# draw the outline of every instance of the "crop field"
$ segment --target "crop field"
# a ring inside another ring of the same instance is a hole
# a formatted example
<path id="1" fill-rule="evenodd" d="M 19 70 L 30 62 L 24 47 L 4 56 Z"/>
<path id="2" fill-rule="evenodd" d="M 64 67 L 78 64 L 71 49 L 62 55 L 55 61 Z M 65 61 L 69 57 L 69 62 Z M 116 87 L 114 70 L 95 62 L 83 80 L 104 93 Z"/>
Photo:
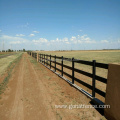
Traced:
<path id="1" fill-rule="evenodd" d="M 17 120 L 18 118 L 21 120 L 72 120 L 70 119 L 79 120 L 105 120 L 107 119 L 94 108 L 76 108 L 75 105 L 86 105 L 90 106 L 91 99 L 86 96 L 82 93 L 76 89 L 72 87 L 66 82 L 44 66 L 40 63 L 36 61 L 36 59 L 32 57 L 25 52 L 21 52 L 13 55 L 4 57 L 5 58 L 0 58 L 0 120 Z M 102 63 L 120 63 L 120 50 L 116 51 L 65 51 L 61 52 L 57 51 L 39 51 L 37 52 L 42 53 L 66 57 L 70 58 L 75 57 L 73 58 L 90 61 L 95 60 Z M 92 73 L 90 66 L 75 63 L 75 67 L 88 72 Z M 91 78 L 85 76 L 77 73 L 75 73 L 75 77 L 80 78 L 87 83 L 92 84 Z M 107 70 L 104 71 L 99 68 L 96 72 L 103 77 L 107 78 Z M 95 86 L 104 91 L 106 90 L 106 85 L 102 84 L 101 82 L 97 82 Z M 86 91 L 91 92 L 89 89 L 75 82 L 78 85 L 86 90 Z M 97 97 L 104 102 L 104 98 L 96 94 Z M 71 66 L 71 62 L 62 61 L 67 65 Z M 64 71 L 72 74 L 70 70 L 64 68 Z M 56 66 L 61 69 L 60 65 Z M 59 59 L 58 62 L 62 62 Z"/>

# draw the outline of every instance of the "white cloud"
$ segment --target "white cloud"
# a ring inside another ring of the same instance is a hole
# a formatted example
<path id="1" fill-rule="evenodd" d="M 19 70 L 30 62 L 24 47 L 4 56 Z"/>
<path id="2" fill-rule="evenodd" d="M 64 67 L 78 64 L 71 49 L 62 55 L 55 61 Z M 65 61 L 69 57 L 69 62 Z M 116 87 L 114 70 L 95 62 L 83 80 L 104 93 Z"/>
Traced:
<path id="1" fill-rule="evenodd" d="M 70 37 L 72 38 L 70 39 L 73 44 L 74 44 L 81 43 L 79 44 L 84 43 L 96 43 L 96 41 L 90 39 L 92 38 L 88 37 L 86 34 L 81 36 L 79 35 Z"/>
<path id="2" fill-rule="evenodd" d="M 17 37 L 21 37 L 26 35 L 20 34 L 16 34 Z"/>
<path id="3" fill-rule="evenodd" d="M 28 35 L 31 37 L 36 36 L 33 34 Z"/>
<path id="4" fill-rule="evenodd" d="M 73 36 L 71 37 L 71 41 L 76 40 L 76 38 L 77 37 Z"/>
<path id="5" fill-rule="evenodd" d="M 10 44 L 21 44 L 23 42 L 19 41 L 11 41 Z"/>
<path id="6" fill-rule="evenodd" d="M 3 31 L 1 30 L 0 30 L 1 33 Z"/>
<path id="7" fill-rule="evenodd" d="M 48 41 L 48 40 L 44 38 L 40 38 L 37 40 L 33 40 L 31 41 L 35 44 L 42 43 L 47 43 Z"/>
<path id="8" fill-rule="evenodd" d="M 88 35 L 82 35 L 84 36 L 79 36 L 80 39 L 84 41 L 87 41 L 92 40 L 88 37 L 86 36 Z"/>
<path id="9" fill-rule="evenodd" d="M 118 43 L 120 43 L 120 39 L 118 39 Z"/>
<path id="10" fill-rule="evenodd" d="M 80 40 L 76 41 L 79 43 L 82 43 L 82 41 Z"/>
<path id="11" fill-rule="evenodd" d="M 101 40 L 101 43 L 109 43 L 109 41 L 107 40 Z"/>
<path id="12" fill-rule="evenodd" d="M 28 42 L 28 40 L 26 39 L 22 39 L 24 38 L 10 36 L 6 35 L 2 35 L 0 38 L 1 42 L 3 40 L 7 42 L 7 43 L 14 44 L 19 44 Z"/>
<path id="13" fill-rule="evenodd" d="M 52 43 L 56 42 L 54 41 L 56 40 L 51 40 Z"/>
<path id="14" fill-rule="evenodd" d="M 89 41 L 85 41 L 85 43 L 96 43 L 96 41 L 92 40 L 87 40 Z"/>
<path id="15" fill-rule="evenodd" d="M 79 30 L 81 32 L 84 30 Z"/>
<path id="16" fill-rule="evenodd" d="M 59 38 L 56 38 L 56 42 L 59 42 Z"/>
<path id="17" fill-rule="evenodd" d="M 56 40 L 51 40 L 48 42 L 53 43 L 67 43 L 68 45 L 68 41 L 69 41 L 67 37 L 66 37 L 62 39 L 56 38 Z"/>
<path id="18" fill-rule="evenodd" d="M 92 40 L 88 37 L 83 40 L 89 41 Z"/>
<path id="19" fill-rule="evenodd" d="M 5 41 L 5 45 L 6 49 L 9 49 L 10 44 L 13 44 L 14 49 L 22 49 L 23 47 L 27 49 L 35 49 L 52 50 L 61 50 L 66 49 L 64 50 L 77 49 L 75 50 L 80 49 L 85 49 L 84 47 L 86 46 L 86 49 L 97 49 L 101 49 L 106 47 L 106 44 L 108 45 L 111 45 L 111 47 L 108 48 L 116 48 L 113 46 L 118 46 L 120 42 L 120 39 L 116 39 L 112 45 L 110 44 L 111 43 L 107 40 L 96 41 L 92 39 L 87 35 L 83 35 L 71 36 L 71 38 L 63 37 L 65 38 L 57 38 L 52 40 L 48 40 L 45 38 L 34 39 L 32 40 L 33 41 L 22 38 L 23 34 L 18 34 L 15 36 L 1 35 L 0 38 L 0 42 Z M 0 44 L 1 46 L 0 45 L 1 49 L 2 44 Z M 107 43 L 105 44 L 101 44 L 103 43 Z"/>
<path id="20" fill-rule="evenodd" d="M 68 42 L 68 38 L 66 36 L 64 39 L 63 37 L 63 42 Z"/>
<path id="21" fill-rule="evenodd" d="M 39 33 L 39 31 L 32 31 L 35 33 Z"/>
<path id="22" fill-rule="evenodd" d="M 67 41 L 67 42 L 64 43 L 69 44 L 71 43 Z"/>

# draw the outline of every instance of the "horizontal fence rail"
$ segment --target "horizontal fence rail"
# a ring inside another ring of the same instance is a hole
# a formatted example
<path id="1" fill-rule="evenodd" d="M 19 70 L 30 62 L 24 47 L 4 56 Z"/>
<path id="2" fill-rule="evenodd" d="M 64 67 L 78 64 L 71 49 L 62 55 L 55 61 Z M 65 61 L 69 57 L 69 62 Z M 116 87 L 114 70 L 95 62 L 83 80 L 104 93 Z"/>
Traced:
<path id="1" fill-rule="evenodd" d="M 96 93 L 102 96 L 103 97 L 105 97 L 105 92 L 102 92 L 104 91 L 98 89 L 97 87 L 96 89 L 96 80 L 101 82 L 105 84 L 107 84 L 107 79 L 100 76 L 96 75 L 96 67 L 106 69 L 108 69 L 108 64 L 100 63 L 96 62 L 95 60 L 91 61 L 87 61 L 71 58 L 67 58 L 62 56 L 60 57 L 61 56 L 56 56 L 44 54 L 38 54 L 38 61 L 45 65 L 47 65 L 49 69 L 53 68 L 55 70 L 53 70 L 54 72 L 58 71 L 62 74 L 58 74 L 61 75 L 63 77 L 65 75 L 72 79 L 72 84 L 74 84 L 74 80 L 75 81 L 90 89 L 91 91 L 92 89 L 92 94 L 91 94 L 86 91 L 83 92 L 85 92 L 91 96 L 93 98 L 95 97 L 95 93 Z M 80 79 L 76 78 L 74 75 L 75 72 L 82 74 L 88 77 L 92 78 L 92 85 L 89 84 L 85 82 Z M 92 73 L 87 72 L 79 69 L 75 68 L 75 63 L 77 63 L 91 66 L 92 68 Z M 29 52 L 28 53 L 28 54 L 37 59 L 37 53 L 31 52 L 33 53 Z M 72 75 L 69 75 L 71 74 L 65 72 L 64 69 L 65 68 L 66 68 L 72 71 Z M 65 66 L 64 61 L 68 61 L 71 62 L 71 66 L 66 65 Z M 61 69 L 57 68 L 56 65 L 62 66 L 61 67 Z M 54 63 L 54 66 L 51 64 Z M 61 62 L 58 62 L 59 61 Z"/>

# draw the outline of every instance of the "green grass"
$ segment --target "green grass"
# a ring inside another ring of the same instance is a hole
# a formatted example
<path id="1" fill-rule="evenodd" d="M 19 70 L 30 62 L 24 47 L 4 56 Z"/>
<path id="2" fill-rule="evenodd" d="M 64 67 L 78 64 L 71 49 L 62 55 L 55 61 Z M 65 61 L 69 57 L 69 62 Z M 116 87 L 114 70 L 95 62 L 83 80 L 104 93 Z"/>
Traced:
<path id="1" fill-rule="evenodd" d="M 9 63 L 8 67 L 7 68 L 7 75 L 2 82 L 1 84 L 0 82 L 0 96 L 3 92 L 4 93 L 5 90 L 9 81 L 9 79 L 11 75 L 12 71 L 16 64 L 20 61 L 22 54 L 19 54 L 19 55 L 16 59 Z"/>

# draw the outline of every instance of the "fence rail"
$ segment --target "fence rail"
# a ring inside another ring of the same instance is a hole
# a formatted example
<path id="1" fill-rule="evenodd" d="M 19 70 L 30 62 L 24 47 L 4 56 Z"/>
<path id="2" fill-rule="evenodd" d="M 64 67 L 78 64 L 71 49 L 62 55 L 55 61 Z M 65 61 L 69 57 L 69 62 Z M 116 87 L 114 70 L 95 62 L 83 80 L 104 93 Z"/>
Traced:
<path id="1" fill-rule="evenodd" d="M 93 98 L 95 97 L 95 93 L 96 93 L 104 97 L 106 93 L 103 91 L 97 88 L 96 87 L 96 80 L 101 82 L 105 84 L 107 83 L 107 79 L 100 76 L 96 75 L 96 67 L 106 69 L 108 69 L 108 64 L 100 63 L 96 62 L 95 60 L 91 61 L 86 61 L 72 58 L 71 60 L 71 58 L 67 58 L 62 56 L 60 57 L 61 56 L 56 56 L 44 54 L 38 54 L 38 61 L 49 67 L 50 70 L 52 66 L 53 70 L 54 68 L 54 72 L 56 72 L 56 70 L 60 72 L 62 77 L 63 76 L 65 75 L 72 79 L 72 84 L 74 84 L 74 80 L 75 81 L 90 89 L 91 91 L 92 89 L 92 95 L 86 91 L 85 92 L 90 95 L 91 95 L 92 99 Z M 82 74 L 91 78 L 92 78 L 92 85 L 89 84 L 85 82 L 80 79 L 76 78 L 74 75 L 75 72 Z M 92 66 L 92 73 L 87 72 L 79 69 L 75 68 L 75 63 L 76 63 Z M 36 58 L 37 60 L 37 53 L 29 52 L 28 53 L 30 56 L 32 53 L 32 57 Z M 65 68 L 66 68 L 72 71 L 71 73 L 73 75 L 70 75 L 70 74 L 65 72 L 64 69 Z M 70 61 L 72 66 L 73 67 L 64 64 L 64 61 Z M 57 66 L 56 65 L 62 66 L 61 67 L 61 69 L 57 68 Z M 57 59 L 61 61 L 61 63 L 56 61 L 58 60 Z M 52 64 L 50 63 L 54 63 L 54 67 Z"/>

